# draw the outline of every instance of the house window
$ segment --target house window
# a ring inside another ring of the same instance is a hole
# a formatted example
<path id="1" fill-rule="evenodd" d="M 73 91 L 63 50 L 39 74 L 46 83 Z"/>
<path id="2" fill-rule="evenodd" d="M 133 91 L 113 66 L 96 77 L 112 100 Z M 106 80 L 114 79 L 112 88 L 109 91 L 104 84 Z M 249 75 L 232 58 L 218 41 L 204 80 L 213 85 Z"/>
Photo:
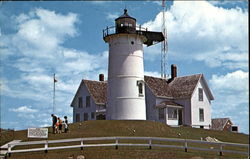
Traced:
<path id="1" fill-rule="evenodd" d="M 95 112 L 92 112 L 91 115 L 91 119 L 94 119 L 95 117 Z"/>
<path id="2" fill-rule="evenodd" d="M 203 101 L 203 89 L 201 88 L 200 87 L 198 93 L 199 91 L 199 101 Z"/>
<path id="3" fill-rule="evenodd" d="M 143 95 L 143 82 L 141 81 L 137 81 L 137 83 L 139 95 L 140 96 L 142 97 Z"/>
<path id="4" fill-rule="evenodd" d="M 171 120 L 177 120 L 177 109 L 175 108 L 168 108 L 168 119 Z"/>
<path id="5" fill-rule="evenodd" d="M 201 109 L 200 107 L 199 112 L 199 121 L 202 122 L 204 121 L 204 109 Z"/>
<path id="6" fill-rule="evenodd" d="M 232 132 L 238 132 L 238 126 L 232 126 L 231 129 Z"/>
<path id="7" fill-rule="evenodd" d="M 86 107 L 90 107 L 90 96 L 86 96 Z"/>
<path id="8" fill-rule="evenodd" d="M 76 115 L 76 122 L 80 122 L 80 114 L 78 112 Z"/>
<path id="9" fill-rule="evenodd" d="M 82 97 L 78 97 L 78 106 L 79 108 L 83 108 L 83 106 Z"/>
<path id="10" fill-rule="evenodd" d="M 164 108 L 159 108 L 159 120 L 164 120 Z"/>
<path id="11" fill-rule="evenodd" d="M 84 121 L 87 121 L 88 119 L 88 113 L 84 113 L 83 116 L 84 114 Z"/>

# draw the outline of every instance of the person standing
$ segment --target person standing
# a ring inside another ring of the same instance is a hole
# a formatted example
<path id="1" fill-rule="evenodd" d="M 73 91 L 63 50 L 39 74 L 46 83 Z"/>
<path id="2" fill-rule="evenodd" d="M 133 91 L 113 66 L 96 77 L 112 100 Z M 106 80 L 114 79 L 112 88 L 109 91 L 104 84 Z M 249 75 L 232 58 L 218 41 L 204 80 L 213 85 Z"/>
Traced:
<path id="1" fill-rule="evenodd" d="M 57 122 L 57 117 L 53 114 L 51 114 L 52 120 L 52 126 L 53 134 L 57 133 L 55 131 L 56 124 Z"/>
<path id="2" fill-rule="evenodd" d="M 62 132 L 62 121 L 58 116 L 58 121 L 59 125 L 58 129 L 59 127 L 58 133 L 61 134 Z"/>
<path id="3" fill-rule="evenodd" d="M 56 134 L 59 133 L 59 121 L 58 119 L 55 125 L 55 132 Z"/>
<path id="4" fill-rule="evenodd" d="M 64 132 L 67 133 L 69 129 L 68 124 L 67 116 L 64 116 L 64 120 L 65 118 L 64 123 Z"/>

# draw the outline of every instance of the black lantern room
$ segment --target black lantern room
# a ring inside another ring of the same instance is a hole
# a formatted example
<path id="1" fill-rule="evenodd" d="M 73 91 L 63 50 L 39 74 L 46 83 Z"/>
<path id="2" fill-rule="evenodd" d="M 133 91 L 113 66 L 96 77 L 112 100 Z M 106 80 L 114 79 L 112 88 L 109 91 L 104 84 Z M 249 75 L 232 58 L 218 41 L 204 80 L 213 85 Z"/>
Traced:
<path id="1" fill-rule="evenodd" d="M 106 43 L 111 35 L 112 36 L 118 34 L 138 34 L 144 36 L 146 39 L 143 43 L 149 46 L 153 45 L 162 41 L 165 39 L 162 33 L 163 32 L 156 32 L 148 31 L 147 28 L 142 28 L 141 26 L 137 27 L 136 24 L 136 19 L 128 15 L 127 10 L 128 9 L 124 9 L 124 14 L 119 17 L 116 19 L 115 20 L 115 26 L 109 27 L 103 30 L 103 38 Z"/>
<path id="2" fill-rule="evenodd" d="M 136 33 L 136 19 L 132 17 L 129 16 L 127 12 L 127 9 L 124 9 L 124 14 L 116 19 L 115 21 L 116 27 L 115 25 L 116 29 L 116 33 Z"/>

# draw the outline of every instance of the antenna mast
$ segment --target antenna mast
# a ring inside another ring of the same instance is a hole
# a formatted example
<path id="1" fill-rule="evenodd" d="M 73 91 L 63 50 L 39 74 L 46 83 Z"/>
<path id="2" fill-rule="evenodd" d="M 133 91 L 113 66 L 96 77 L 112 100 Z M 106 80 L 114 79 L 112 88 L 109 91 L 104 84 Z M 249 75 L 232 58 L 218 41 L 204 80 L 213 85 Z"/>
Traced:
<path id="1" fill-rule="evenodd" d="M 164 37 L 164 41 L 162 41 L 161 46 L 161 76 L 162 78 L 166 78 L 166 61 L 168 48 L 167 37 L 167 33 L 166 24 L 165 15 L 166 5 L 165 0 L 162 0 L 162 9 L 163 7 L 162 16 L 162 32 Z"/>

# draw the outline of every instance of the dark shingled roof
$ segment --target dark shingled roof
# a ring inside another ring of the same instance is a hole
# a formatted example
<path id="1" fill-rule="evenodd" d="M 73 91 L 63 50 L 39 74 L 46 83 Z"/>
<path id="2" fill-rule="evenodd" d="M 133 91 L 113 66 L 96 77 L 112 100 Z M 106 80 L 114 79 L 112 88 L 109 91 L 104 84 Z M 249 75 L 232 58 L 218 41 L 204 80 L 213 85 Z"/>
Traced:
<path id="1" fill-rule="evenodd" d="M 202 75 L 203 74 L 195 74 L 197 75 L 193 75 L 180 77 L 173 78 L 175 79 L 168 83 L 167 80 L 160 78 L 153 77 L 147 76 L 144 77 L 146 83 L 155 96 L 160 97 L 182 98 L 187 98 L 191 97 L 194 90 L 198 82 Z"/>
<path id="2" fill-rule="evenodd" d="M 190 98 L 199 80 L 203 75 L 201 74 L 197 74 L 195 75 L 194 75 L 179 77 L 174 78 L 170 83 L 169 81 L 165 79 L 148 76 L 144 76 L 145 83 L 156 97 L 160 97 L 177 98 Z M 83 82 L 86 86 L 89 92 L 94 100 L 96 104 L 105 104 L 107 101 L 107 82 L 105 81 L 99 81 L 83 80 Z"/>
<path id="3" fill-rule="evenodd" d="M 212 119 L 212 129 L 217 130 L 223 130 L 228 120 L 231 120 L 228 118 L 214 118 L 216 119 Z"/>
<path id="4" fill-rule="evenodd" d="M 172 92 L 172 96 L 175 98 L 186 98 L 191 97 L 194 90 L 199 80 L 202 76 L 202 74 L 195 74 L 197 75 L 193 75 L 181 77 L 177 77 L 171 82 L 169 84 L 170 87 Z"/>
<path id="5" fill-rule="evenodd" d="M 95 103 L 98 104 L 105 104 L 107 100 L 106 94 L 107 90 L 107 82 L 103 81 L 95 81 L 87 80 L 83 80 L 83 81 L 87 88 L 90 94 L 94 100 Z"/>
<path id="6" fill-rule="evenodd" d="M 144 78 L 145 82 L 155 96 L 160 97 L 158 96 L 165 97 L 172 97 L 172 93 L 170 88 L 165 79 L 153 77 L 148 76 L 144 76 Z"/>

